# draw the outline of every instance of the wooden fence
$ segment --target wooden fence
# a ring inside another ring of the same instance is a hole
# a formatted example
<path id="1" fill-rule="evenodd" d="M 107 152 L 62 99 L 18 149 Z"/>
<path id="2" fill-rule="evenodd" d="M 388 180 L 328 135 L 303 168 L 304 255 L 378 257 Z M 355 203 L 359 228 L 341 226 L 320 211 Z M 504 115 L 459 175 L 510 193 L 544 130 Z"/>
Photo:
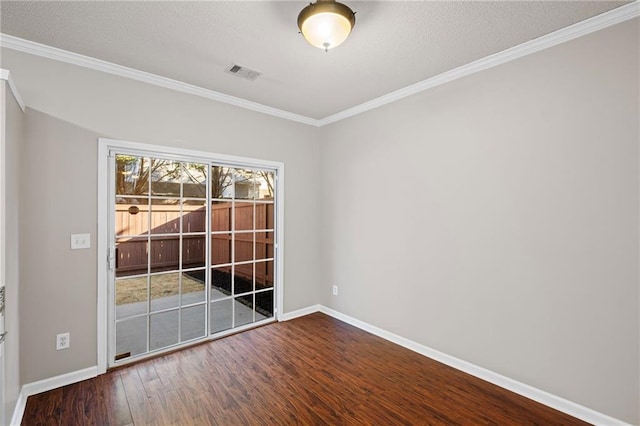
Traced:
<path id="1" fill-rule="evenodd" d="M 182 235 L 182 269 L 201 267 L 205 267 L 206 239 L 205 229 L 206 209 L 204 205 L 183 205 L 182 214 L 178 205 L 151 205 L 151 212 L 148 205 L 117 204 L 115 215 L 115 230 L 118 237 L 116 247 L 116 276 L 123 276 L 146 273 L 149 261 L 151 272 L 177 270 L 180 262 L 180 221 L 182 221 L 183 233 L 200 233 L 193 235 Z M 272 230 L 274 225 L 274 203 L 256 203 L 244 202 L 235 202 L 235 210 L 230 201 L 212 204 L 211 215 L 211 244 L 210 249 L 212 266 L 227 264 L 232 262 L 232 246 L 235 262 L 269 259 L 274 257 L 274 234 Z M 255 263 L 256 285 L 264 287 L 273 286 L 273 261 Z M 253 275 L 253 264 L 235 265 L 235 274 L 246 279 L 251 279 Z M 231 273 L 231 266 L 221 266 L 216 269 L 227 273 Z M 232 233 L 232 214 L 235 221 L 236 233 Z M 155 237 L 156 234 L 175 234 Z"/>

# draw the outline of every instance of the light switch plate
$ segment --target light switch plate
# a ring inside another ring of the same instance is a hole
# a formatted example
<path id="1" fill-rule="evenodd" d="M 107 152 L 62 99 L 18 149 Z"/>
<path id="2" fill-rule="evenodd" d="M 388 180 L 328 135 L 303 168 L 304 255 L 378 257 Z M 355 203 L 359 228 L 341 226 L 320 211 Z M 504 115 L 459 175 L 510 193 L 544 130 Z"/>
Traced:
<path id="1" fill-rule="evenodd" d="M 72 250 L 79 249 L 86 249 L 90 248 L 90 234 L 86 233 L 88 234 L 72 234 L 71 237 L 71 248 Z"/>

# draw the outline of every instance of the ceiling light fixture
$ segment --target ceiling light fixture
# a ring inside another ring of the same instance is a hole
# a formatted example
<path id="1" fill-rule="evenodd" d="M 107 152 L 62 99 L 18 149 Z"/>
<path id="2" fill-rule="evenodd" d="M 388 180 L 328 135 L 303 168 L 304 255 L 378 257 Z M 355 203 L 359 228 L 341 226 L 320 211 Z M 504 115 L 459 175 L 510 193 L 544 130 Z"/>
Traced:
<path id="1" fill-rule="evenodd" d="M 334 0 L 318 0 L 314 3 L 311 3 L 302 10 L 298 16 L 298 26 L 303 36 L 311 45 L 325 50 L 325 52 L 341 44 L 347 39 L 355 24 L 355 13 L 347 6 Z"/>

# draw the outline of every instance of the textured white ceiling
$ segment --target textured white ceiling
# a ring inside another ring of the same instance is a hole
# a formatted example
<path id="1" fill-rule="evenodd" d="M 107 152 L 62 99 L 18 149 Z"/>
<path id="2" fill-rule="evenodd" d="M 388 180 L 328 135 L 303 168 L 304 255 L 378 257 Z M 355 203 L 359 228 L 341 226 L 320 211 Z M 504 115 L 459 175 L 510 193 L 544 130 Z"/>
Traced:
<path id="1" fill-rule="evenodd" d="M 343 45 L 326 53 L 307 44 L 298 32 L 296 21 L 297 13 L 309 2 L 299 1 L 215 1 L 201 2 L 179 1 L 166 2 L 62 1 L 2 1 L 0 5 L 0 32 L 170 78 L 312 118 L 320 119 L 451 69 L 538 37 L 625 4 L 619 1 L 410 1 L 342 1 L 357 11 L 355 31 Z M 233 62 L 263 72 L 255 82 L 243 80 L 223 72 Z"/>

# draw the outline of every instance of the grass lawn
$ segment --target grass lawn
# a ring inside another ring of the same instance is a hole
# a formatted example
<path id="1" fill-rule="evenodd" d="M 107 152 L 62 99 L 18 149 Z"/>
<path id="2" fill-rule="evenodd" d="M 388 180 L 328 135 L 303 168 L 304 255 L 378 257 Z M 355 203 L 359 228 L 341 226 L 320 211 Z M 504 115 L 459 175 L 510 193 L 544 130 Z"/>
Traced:
<path id="1" fill-rule="evenodd" d="M 147 300 L 147 277 L 139 277 L 137 278 L 128 278 L 116 280 L 116 305 L 143 302 Z M 168 274 L 152 275 L 151 282 L 150 295 L 151 299 L 175 295 L 179 294 L 179 273 L 166 273 Z M 203 291 L 205 287 L 204 283 L 194 279 L 183 273 L 182 276 L 182 294 Z"/>

